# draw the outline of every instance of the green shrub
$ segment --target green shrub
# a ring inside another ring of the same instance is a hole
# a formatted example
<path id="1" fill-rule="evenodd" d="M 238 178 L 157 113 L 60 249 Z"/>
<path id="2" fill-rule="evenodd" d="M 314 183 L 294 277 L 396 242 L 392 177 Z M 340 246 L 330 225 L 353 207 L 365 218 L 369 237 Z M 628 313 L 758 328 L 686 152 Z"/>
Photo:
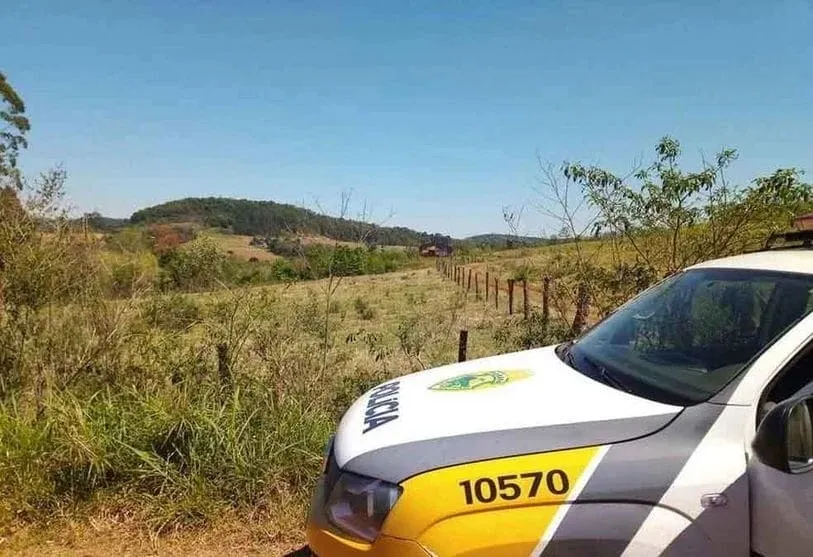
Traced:
<path id="1" fill-rule="evenodd" d="M 199 238 L 180 247 L 169 250 L 161 256 L 160 261 L 162 272 L 161 284 L 164 289 L 177 289 L 185 291 L 195 291 L 214 287 L 224 279 L 224 268 L 226 261 L 226 255 L 222 253 L 216 244 L 206 237 Z"/>
<path id="2" fill-rule="evenodd" d="M 331 405 L 335 419 L 339 420 L 353 402 L 369 390 L 381 383 L 386 381 L 390 377 L 382 370 L 375 371 L 364 371 L 354 374 L 341 376 L 337 383 L 332 390 L 332 398 Z"/>
<path id="3" fill-rule="evenodd" d="M 571 329 L 569 325 L 560 319 L 553 318 L 546 320 L 540 311 L 532 310 L 528 319 L 518 317 L 504 321 L 494 332 L 494 338 L 498 348 L 502 352 L 511 352 L 541 347 L 559 343 L 568 339 L 571 335 Z"/>
<path id="4" fill-rule="evenodd" d="M 157 258 L 147 250 L 135 253 L 118 254 L 114 252 L 106 254 L 103 260 L 109 272 L 110 290 L 112 295 L 116 297 L 129 297 L 150 289 L 157 280 L 159 271 Z"/>

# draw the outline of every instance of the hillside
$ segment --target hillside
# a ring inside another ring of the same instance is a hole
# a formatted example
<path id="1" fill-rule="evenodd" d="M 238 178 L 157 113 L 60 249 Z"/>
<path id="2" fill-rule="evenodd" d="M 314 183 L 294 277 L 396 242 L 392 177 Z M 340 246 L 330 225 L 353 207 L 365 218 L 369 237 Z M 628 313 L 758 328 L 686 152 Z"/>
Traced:
<path id="1" fill-rule="evenodd" d="M 556 240 L 549 239 L 531 236 L 518 236 L 507 234 L 482 234 L 468 237 L 461 241 L 472 246 L 499 248 L 522 246 L 527 247 L 532 247 L 546 245 L 556 243 Z"/>
<path id="2" fill-rule="evenodd" d="M 224 198 L 185 198 L 138 210 L 130 219 L 133 224 L 188 222 L 196 223 L 208 228 L 213 227 L 227 229 L 236 235 L 255 236 L 277 236 L 288 233 L 300 235 L 316 235 L 344 241 L 356 242 L 363 238 L 369 242 L 381 245 L 415 246 L 432 241 L 440 236 L 417 231 L 403 227 L 384 227 L 374 226 L 354 220 L 323 215 L 310 210 L 292 205 L 266 201 Z"/>

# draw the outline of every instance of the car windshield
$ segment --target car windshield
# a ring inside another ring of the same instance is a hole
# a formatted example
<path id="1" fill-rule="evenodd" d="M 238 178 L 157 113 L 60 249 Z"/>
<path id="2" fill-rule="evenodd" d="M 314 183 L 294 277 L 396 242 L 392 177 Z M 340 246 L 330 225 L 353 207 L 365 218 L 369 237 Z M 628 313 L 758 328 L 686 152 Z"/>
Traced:
<path id="1" fill-rule="evenodd" d="M 699 403 L 712 397 L 743 370 L 753 358 L 813 309 L 813 276 L 739 269 L 695 269 L 678 274 L 662 282 L 626 304 L 575 342 L 560 347 L 558 353 L 566 363 L 585 374 L 619 389 L 665 403 L 685 405 Z"/>

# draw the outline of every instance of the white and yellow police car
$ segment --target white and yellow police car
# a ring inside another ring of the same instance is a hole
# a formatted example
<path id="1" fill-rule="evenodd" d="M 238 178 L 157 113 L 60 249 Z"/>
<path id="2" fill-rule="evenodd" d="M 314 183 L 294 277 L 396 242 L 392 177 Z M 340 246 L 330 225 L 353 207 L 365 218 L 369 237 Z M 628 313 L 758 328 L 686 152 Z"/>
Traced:
<path id="1" fill-rule="evenodd" d="M 307 533 L 310 548 L 318 557 L 371 556 L 673 556 L 782 557 L 813 554 L 813 250 L 803 247 L 762 251 L 703 263 L 671 276 L 618 309 L 575 342 L 450 365 L 394 379 L 372 389 L 348 408 L 327 451 L 326 464 L 312 501 Z"/>

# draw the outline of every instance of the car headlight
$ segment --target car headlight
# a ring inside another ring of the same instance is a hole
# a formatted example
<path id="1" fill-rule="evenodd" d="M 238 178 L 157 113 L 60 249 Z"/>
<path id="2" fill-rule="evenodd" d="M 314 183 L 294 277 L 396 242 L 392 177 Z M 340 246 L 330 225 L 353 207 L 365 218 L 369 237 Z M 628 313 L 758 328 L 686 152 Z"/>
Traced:
<path id="1" fill-rule="evenodd" d="M 338 528 L 365 541 L 372 542 L 377 538 L 384 521 L 402 493 L 402 487 L 388 482 L 346 472 L 342 472 L 331 492 L 326 505 L 327 517 Z"/>

